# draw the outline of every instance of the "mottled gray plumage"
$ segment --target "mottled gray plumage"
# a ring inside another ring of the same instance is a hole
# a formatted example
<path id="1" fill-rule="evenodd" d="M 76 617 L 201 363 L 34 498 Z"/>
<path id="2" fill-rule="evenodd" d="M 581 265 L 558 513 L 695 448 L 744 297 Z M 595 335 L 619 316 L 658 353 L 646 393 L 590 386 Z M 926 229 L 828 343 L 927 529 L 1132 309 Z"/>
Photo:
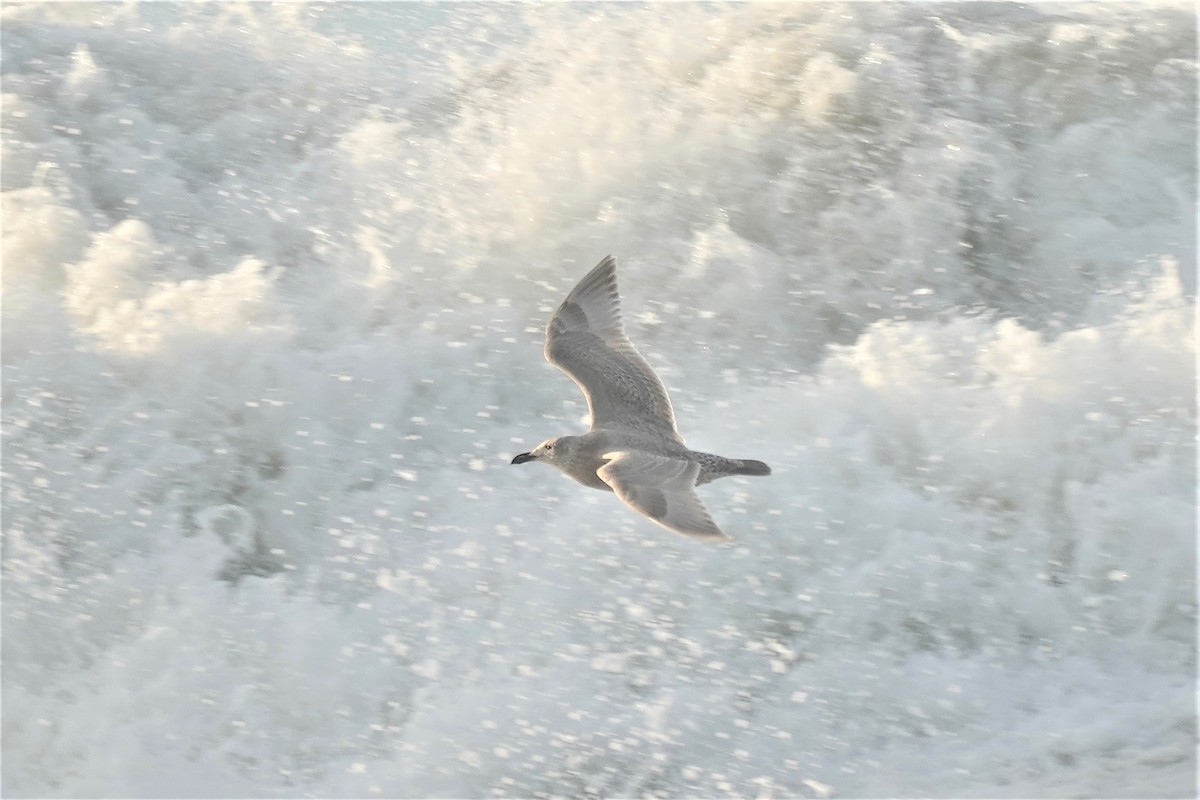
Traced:
<path id="1" fill-rule="evenodd" d="M 604 259 L 573 288 L 551 319 L 546 330 L 545 358 L 571 376 L 583 391 L 591 414 L 591 430 L 585 435 L 555 437 L 513 458 L 514 465 L 537 459 L 552 464 L 585 486 L 613 491 L 624 503 L 666 528 L 691 537 L 716 540 L 729 538 L 714 522 L 693 488 L 729 475 L 769 475 L 771 470 L 764 462 L 727 458 L 688 449 L 676 428 L 673 410 L 664 385 L 625 335 L 621 321 L 614 260 L 610 255 Z"/>

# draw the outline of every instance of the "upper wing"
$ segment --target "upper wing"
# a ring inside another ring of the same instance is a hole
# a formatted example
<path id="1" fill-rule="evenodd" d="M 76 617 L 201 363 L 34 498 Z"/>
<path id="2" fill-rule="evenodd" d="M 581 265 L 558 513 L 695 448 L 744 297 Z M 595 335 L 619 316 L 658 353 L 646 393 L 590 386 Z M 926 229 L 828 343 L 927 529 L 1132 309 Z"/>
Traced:
<path id="1" fill-rule="evenodd" d="M 699 464 L 695 462 L 637 451 L 619 451 L 604 454 L 607 463 L 596 472 L 623 502 L 666 528 L 693 538 L 718 541 L 730 539 L 715 523 L 694 490 Z"/>
<path id="2" fill-rule="evenodd" d="M 621 321 L 614 259 L 609 255 L 584 277 L 561 304 L 547 326 L 545 353 L 547 360 L 567 373 L 581 388 L 589 404 L 593 427 L 625 427 L 655 430 L 683 442 L 676 429 L 671 404 L 663 384 L 625 335 Z"/>

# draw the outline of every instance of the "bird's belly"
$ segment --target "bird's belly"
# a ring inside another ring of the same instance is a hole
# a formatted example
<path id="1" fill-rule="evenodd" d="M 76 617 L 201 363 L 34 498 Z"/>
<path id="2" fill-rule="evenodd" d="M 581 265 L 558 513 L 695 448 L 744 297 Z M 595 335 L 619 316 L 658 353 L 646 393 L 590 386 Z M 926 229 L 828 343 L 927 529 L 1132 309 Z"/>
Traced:
<path id="1" fill-rule="evenodd" d="M 612 487 L 603 481 L 598 475 L 595 470 L 586 470 L 579 473 L 573 473 L 572 477 L 580 483 L 591 488 L 608 491 L 612 491 Z M 597 466 L 597 469 L 606 462 L 600 461 Z"/>

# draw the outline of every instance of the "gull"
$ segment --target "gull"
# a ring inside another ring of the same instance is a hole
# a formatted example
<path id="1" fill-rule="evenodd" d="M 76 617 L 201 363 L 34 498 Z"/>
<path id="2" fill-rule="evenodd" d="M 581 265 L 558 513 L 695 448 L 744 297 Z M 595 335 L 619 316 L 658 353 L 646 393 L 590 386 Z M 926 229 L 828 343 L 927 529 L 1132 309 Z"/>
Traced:
<path id="1" fill-rule="evenodd" d="M 695 487 L 731 475 L 766 476 L 772 472 L 766 463 L 754 460 L 728 458 L 687 448 L 677 429 L 671 403 L 663 383 L 625 335 L 621 319 L 615 259 L 608 255 L 575 286 L 553 315 L 546 328 L 545 358 L 572 378 L 586 397 L 591 417 L 590 431 L 582 435 L 553 437 L 511 460 L 512 465 L 538 461 L 550 464 L 585 486 L 613 492 L 623 503 L 667 529 L 694 539 L 717 541 L 731 538 L 718 527 L 695 491 Z"/>

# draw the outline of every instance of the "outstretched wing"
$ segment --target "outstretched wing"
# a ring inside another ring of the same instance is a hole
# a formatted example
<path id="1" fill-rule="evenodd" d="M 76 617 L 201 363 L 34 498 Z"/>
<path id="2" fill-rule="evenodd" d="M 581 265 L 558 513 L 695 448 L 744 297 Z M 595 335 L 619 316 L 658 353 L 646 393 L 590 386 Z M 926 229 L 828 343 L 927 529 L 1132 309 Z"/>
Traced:
<path id="1" fill-rule="evenodd" d="M 627 428 L 658 431 L 682 442 L 677 430 L 669 397 L 661 381 L 625 335 L 621 321 L 614 259 L 609 255 L 587 274 L 570 293 L 547 325 L 545 353 L 547 360 L 567 373 L 581 388 L 587 400 L 592 419 L 592 428 Z"/>
<path id="2" fill-rule="evenodd" d="M 695 462 L 638 451 L 618 451 L 604 454 L 607 463 L 596 471 L 598 476 L 609 485 L 620 499 L 635 510 L 668 529 L 692 538 L 716 541 L 730 539 L 718 527 L 694 490 L 699 464 Z"/>

